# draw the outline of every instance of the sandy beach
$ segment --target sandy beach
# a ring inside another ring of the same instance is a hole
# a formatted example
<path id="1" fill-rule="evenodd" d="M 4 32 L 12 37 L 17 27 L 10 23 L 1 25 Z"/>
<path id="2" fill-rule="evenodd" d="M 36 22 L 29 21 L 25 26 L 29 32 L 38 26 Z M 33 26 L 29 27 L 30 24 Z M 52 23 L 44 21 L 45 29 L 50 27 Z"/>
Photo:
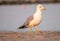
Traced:
<path id="1" fill-rule="evenodd" d="M 48 31 L 49 32 L 46 31 L 44 32 L 32 32 L 32 34 L 31 34 L 28 32 L 0 32 L 0 41 L 60 41 L 60 32 L 54 32 L 56 31 L 52 32 Z"/>

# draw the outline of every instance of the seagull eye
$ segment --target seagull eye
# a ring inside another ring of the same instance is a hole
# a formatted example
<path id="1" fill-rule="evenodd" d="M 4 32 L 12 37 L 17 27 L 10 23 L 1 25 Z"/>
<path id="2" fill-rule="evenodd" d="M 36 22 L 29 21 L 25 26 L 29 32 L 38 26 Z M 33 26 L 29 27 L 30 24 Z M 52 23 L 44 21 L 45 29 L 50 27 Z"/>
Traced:
<path id="1" fill-rule="evenodd" d="M 40 7 L 41 9 L 41 6 Z"/>

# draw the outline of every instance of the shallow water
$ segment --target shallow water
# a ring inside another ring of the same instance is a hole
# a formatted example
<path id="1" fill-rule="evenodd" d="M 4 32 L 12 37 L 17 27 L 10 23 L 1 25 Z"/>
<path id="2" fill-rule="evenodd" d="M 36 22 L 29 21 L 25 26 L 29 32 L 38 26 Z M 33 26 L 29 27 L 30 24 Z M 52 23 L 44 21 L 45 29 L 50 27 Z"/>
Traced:
<path id="1" fill-rule="evenodd" d="M 18 27 L 22 25 L 23 25 L 23 24 L 28 17 L 29 16 L 35 12 L 35 9 L 37 4 L 29 4 L 25 5 L 1 5 L 0 8 L 0 31 L 28 31 L 29 29 L 30 28 L 25 29 L 17 30 Z M 43 18 L 42 22 L 41 23 L 38 27 L 40 29 L 44 31 L 60 31 L 60 3 L 56 3 L 58 4 L 42 4 L 46 9 L 47 10 L 42 12 Z M 34 32 L 34 27 L 33 30 Z"/>

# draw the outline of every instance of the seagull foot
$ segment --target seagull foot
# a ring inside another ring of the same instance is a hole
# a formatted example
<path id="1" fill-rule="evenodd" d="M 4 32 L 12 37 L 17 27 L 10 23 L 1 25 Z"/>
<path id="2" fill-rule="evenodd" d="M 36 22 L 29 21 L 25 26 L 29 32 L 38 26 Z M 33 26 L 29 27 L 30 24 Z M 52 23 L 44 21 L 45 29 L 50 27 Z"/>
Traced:
<path id="1" fill-rule="evenodd" d="M 32 30 L 30 30 L 29 34 L 32 35 Z"/>
<path id="2" fill-rule="evenodd" d="M 43 32 L 41 30 L 37 30 L 37 32 Z"/>

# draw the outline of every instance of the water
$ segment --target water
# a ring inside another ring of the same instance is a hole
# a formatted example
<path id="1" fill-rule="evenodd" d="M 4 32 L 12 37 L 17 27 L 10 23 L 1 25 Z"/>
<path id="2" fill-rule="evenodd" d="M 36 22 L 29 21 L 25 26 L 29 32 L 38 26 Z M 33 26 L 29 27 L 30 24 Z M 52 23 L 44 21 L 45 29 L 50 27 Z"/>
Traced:
<path id="1" fill-rule="evenodd" d="M 36 4 L 31 4 L 29 5 L 29 4 L 24 7 L 22 7 L 22 5 L 1 5 L 0 8 L 0 31 L 29 31 L 29 28 L 25 29 L 17 30 L 18 27 L 22 25 L 23 25 L 23 24 L 28 17 L 29 16 L 33 14 L 35 12 Z M 42 16 L 43 14 L 43 19 L 41 23 L 38 27 L 40 29 L 44 31 L 60 31 L 60 3 L 56 4 L 42 4 L 46 9 L 46 11 L 43 11 Z M 23 5 L 23 6 L 24 6 L 25 5 Z M 34 28 L 33 29 L 34 31 Z"/>

